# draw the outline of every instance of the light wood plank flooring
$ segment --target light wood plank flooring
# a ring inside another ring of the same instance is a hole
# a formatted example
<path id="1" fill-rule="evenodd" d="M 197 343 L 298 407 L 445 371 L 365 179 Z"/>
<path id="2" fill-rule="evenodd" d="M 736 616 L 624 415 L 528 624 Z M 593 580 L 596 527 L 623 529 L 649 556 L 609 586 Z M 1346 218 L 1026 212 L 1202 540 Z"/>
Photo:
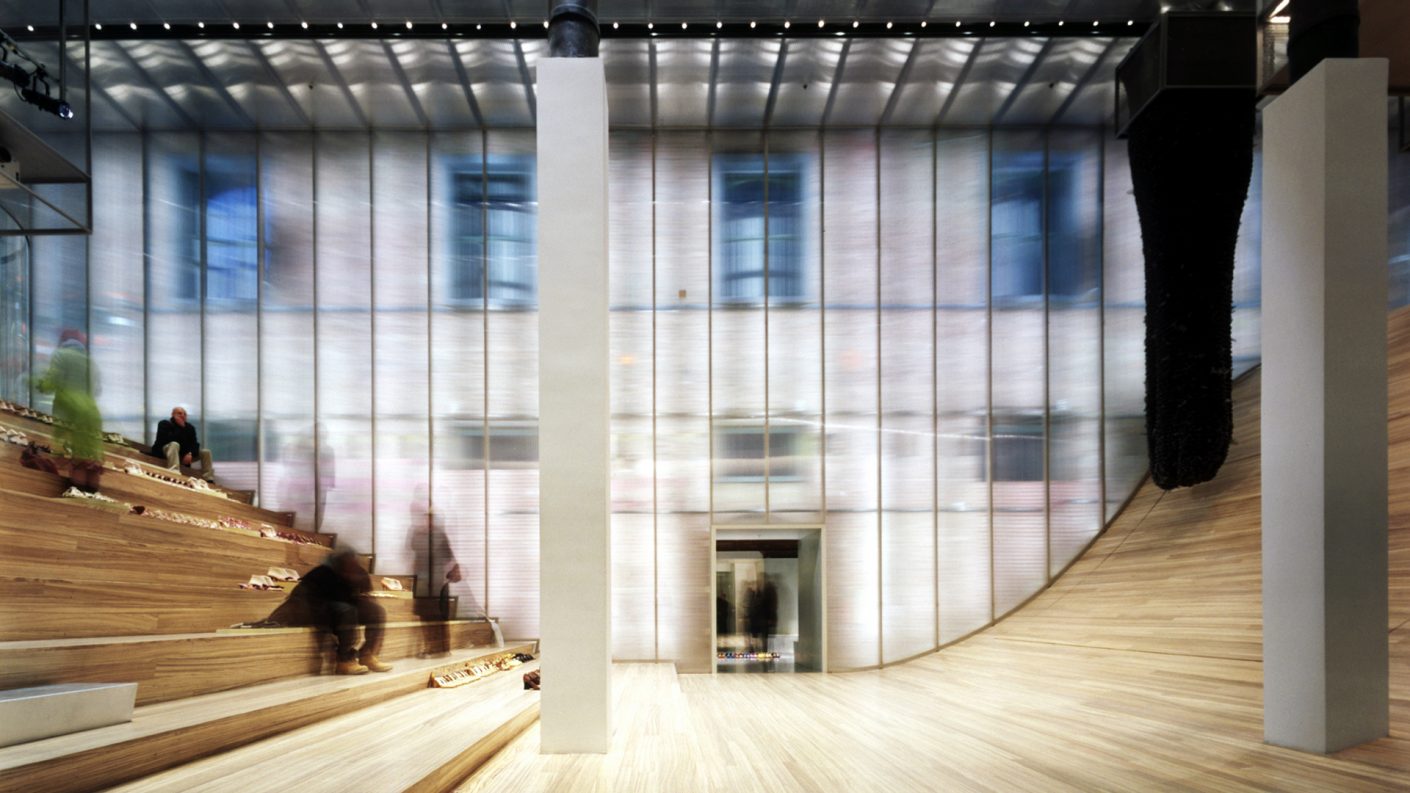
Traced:
<path id="1" fill-rule="evenodd" d="M 1258 415 L 1256 374 L 1236 388 L 1236 445 L 1224 472 L 1209 484 L 1165 495 L 1147 483 L 1113 526 L 1056 585 L 998 626 L 923 659 L 880 670 L 845 674 L 676 676 L 669 664 L 618 665 L 614 679 L 618 701 L 612 752 L 603 756 L 540 756 L 537 724 L 481 769 L 461 790 L 482 792 L 603 791 L 1152 791 L 1410 791 L 1410 628 L 1404 627 L 1410 496 L 1392 498 L 1392 736 L 1327 758 L 1269 746 L 1262 743 Z M 1392 480 L 1409 479 L 1410 441 L 1397 443 L 1410 424 L 1410 385 L 1398 389 L 1396 371 L 1410 368 L 1410 358 L 1392 362 Z M 1392 335 L 1410 322 L 1404 312 L 1392 319 Z"/>

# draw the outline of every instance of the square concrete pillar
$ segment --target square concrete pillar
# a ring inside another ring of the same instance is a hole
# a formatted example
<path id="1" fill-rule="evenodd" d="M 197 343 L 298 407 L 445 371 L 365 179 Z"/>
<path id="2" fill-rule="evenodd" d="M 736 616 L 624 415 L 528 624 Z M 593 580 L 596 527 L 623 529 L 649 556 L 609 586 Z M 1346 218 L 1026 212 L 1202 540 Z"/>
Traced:
<path id="1" fill-rule="evenodd" d="M 1271 743 L 1312 752 L 1328 753 L 1387 735 L 1389 714 L 1388 670 L 1387 309 L 1387 61 L 1379 59 L 1327 59 L 1264 109 L 1262 313 L 1262 513 L 1265 739 Z"/>
<path id="2" fill-rule="evenodd" d="M 610 747 L 609 327 L 608 298 L 608 119 L 604 70 L 600 58 L 541 58 L 537 65 L 537 167 L 539 218 L 540 535 L 541 587 L 541 751 L 548 753 L 603 753 Z"/>

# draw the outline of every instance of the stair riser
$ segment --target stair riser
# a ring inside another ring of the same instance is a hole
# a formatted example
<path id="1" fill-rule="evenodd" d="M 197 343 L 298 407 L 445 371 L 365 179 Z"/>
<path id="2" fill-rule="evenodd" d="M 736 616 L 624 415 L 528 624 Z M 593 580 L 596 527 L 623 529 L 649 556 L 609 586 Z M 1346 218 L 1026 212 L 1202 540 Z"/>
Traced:
<path id="1" fill-rule="evenodd" d="M 132 721 L 137 689 L 136 683 L 121 684 L 70 684 L 46 686 L 0 692 L 0 747 L 9 746 L 90 729 Z"/>

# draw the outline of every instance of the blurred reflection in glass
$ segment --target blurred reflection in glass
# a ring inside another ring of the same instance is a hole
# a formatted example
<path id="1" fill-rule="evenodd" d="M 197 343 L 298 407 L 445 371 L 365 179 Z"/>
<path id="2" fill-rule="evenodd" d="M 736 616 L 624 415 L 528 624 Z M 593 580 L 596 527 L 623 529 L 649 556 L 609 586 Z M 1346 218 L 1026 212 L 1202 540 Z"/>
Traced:
<path id="1" fill-rule="evenodd" d="M 89 493 L 97 493 L 103 469 L 102 420 L 95 399 L 98 388 L 97 372 L 92 370 L 86 347 L 87 337 L 80 331 L 68 329 L 61 334 L 59 346 L 50 358 L 48 369 L 35 385 L 40 392 L 53 395 L 54 434 L 54 452 L 61 452 L 68 460 L 70 485 Z"/>

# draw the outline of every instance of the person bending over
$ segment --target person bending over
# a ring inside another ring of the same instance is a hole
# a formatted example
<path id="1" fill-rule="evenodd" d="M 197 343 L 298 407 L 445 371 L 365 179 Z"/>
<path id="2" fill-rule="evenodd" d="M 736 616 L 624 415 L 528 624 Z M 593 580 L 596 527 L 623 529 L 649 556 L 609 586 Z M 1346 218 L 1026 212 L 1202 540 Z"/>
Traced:
<path id="1" fill-rule="evenodd" d="M 327 556 L 322 564 L 305 574 L 286 600 L 269 616 L 268 621 L 290 626 L 312 626 L 331 632 L 337 639 L 337 674 L 350 675 L 389 671 L 393 668 L 376 658 L 381 646 L 385 613 L 383 608 L 366 595 L 371 589 L 371 578 L 359 563 L 356 553 L 349 549 L 341 549 Z M 360 649 L 356 647 L 358 624 L 364 625 L 365 637 Z"/>
<path id="2" fill-rule="evenodd" d="M 176 469 L 183 465 L 192 466 L 195 460 L 200 460 L 203 477 L 208 481 L 214 481 L 213 465 L 210 450 L 201 448 L 198 441 L 195 427 L 187 421 L 187 414 L 184 408 L 179 406 L 172 408 L 170 420 L 163 420 L 158 423 L 155 440 L 152 447 L 154 454 L 165 457 L 168 467 Z"/>

